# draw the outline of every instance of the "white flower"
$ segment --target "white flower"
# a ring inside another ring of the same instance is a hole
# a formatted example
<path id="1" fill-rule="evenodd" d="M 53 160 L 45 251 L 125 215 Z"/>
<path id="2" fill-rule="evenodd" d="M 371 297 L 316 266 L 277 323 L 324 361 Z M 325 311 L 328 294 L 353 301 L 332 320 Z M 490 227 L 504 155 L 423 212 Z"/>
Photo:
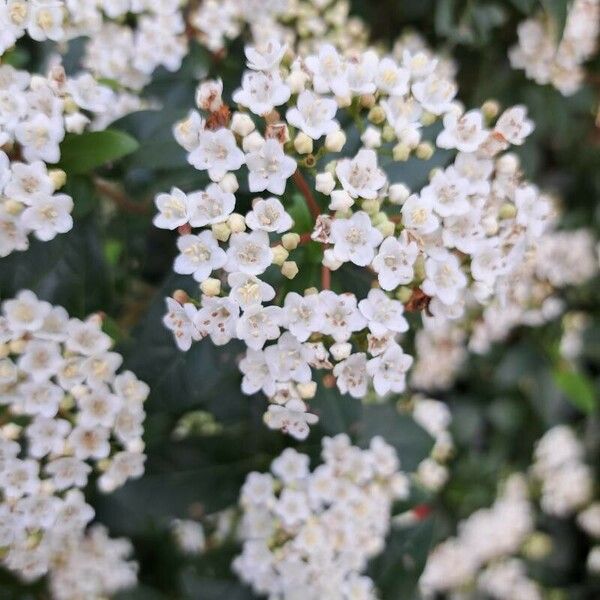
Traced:
<path id="1" fill-rule="evenodd" d="M 286 485 L 305 479 L 309 474 L 309 457 L 296 451 L 294 448 L 286 448 L 279 457 L 274 460 L 271 465 L 271 471 L 277 477 Z"/>
<path id="2" fill-rule="evenodd" d="M 365 266 L 371 263 L 375 255 L 375 248 L 381 243 L 383 236 L 372 224 L 368 215 L 362 211 L 358 211 L 348 219 L 337 219 L 333 221 L 331 232 L 331 240 L 334 244 L 333 252 L 337 259 L 344 262 L 350 261 L 360 266 Z"/>
<path id="3" fill-rule="evenodd" d="M 291 92 L 290 88 L 283 82 L 278 74 L 259 71 L 247 71 L 242 78 L 242 87 L 233 93 L 233 101 L 247 107 L 254 113 L 260 116 L 270 113 L 274 107 L 285 103 L 290 99 Z"/>
<path id="4" fill-rule="evenodd" d="M 475 152 L 479 147 L 488 137 L 488 133 L 483 126 L 483 116 L 479 110 L 472 110 L 460 116 L 453 111 L 446 114 L 443 119 L 444 129 L 438 136 L 436 142 L 437 146 L 441 148 L 455 148 L 462 152 Z"/>
<path id="5" fill-rule="evenodd" d="M 258 192 L 267 190 L 276 195 L 282 195 L 285 190 L 287 179 L 296 171 L 296 163 L 293 158 L 286 156 L 280 143 L 274 139 L 267 139 L 259 150 L 249 153 L 246 157 L 246 161 L 249 172 L 249 187 L 251 192 Z"/>
<path id="6" fill-rule="evenodd" d="M 229 273 L 227 281 L 230 286 L 230 297 L 236 301 L 243 310 L 251 305 L 260 304 L 270 301 L 275 297 L 275 291 L 273 287 L 254 276 L 238 272 Z"/>
<path id="7" fill-rule="evenodd" d="M 63 453 L 66 437 L 69 433 L 71 429 L 69 422 L 63 419 L 56 419 L 41 417 L 38 416 L 27 426 L 25 431 L 29 441 L 28 453 L 34 458 L 41 458 L 49 454 L 59 455 Z"/>
<path id="8" fill-rule="evenodd" d="M 310 56 L 306 57 L 305 62 L 309 70 L 313 75 L 313 86 L 316 93 L 327 93 L 334 87 L 339 87 L 345 82 L 346 64 L 335 48 L 329 44 L 324 44 L 320 46 L 318 56 Z"/>
<path id="9" fill-rule="evenodd" d="M 322 300 L 318 294 L 302 296 L 294 292 L 290 292 L 285 297 L 283 310 L 282 323 L 301 343 L 308 339 L 312 332 L 320 331 L 323 323 L 323 314 L 321 304 Z"/>
<path id="10" fill-rule="evenodd" d="M 336 101 L 328 98 L 322 97 L 308 90 L 304 90 L 299 95 L 297 101 L 297 106 L 288 110 L 286 116 L 288 123 L 293 126 L 298 128 L 311 138 L 316 140 L 338 129 L 339 125 L 335 119 L 338 106 Z"/>
<path id="11" fill-rule="evenodd" d="M 470 205 L 467 198 L 467 194 L 469 189 L 469 182 L 465 178 L 461 177 L 452 166 L 443 171 L 436 172 L 429 185 L 422 189 L 421 194 L 421 199 L 425 201 L 431 201 L 433 208 L 440 216 L 445 217 L 465 214 L 469 211 Z"/>
<path id="12" fill-rule="evenodd" d="M 413 362 L 413 358 L 403 352 L 402 348 L 398 344 L 393 344 L 382 354 L 368 361 L 367 366 L 367 371 L 373 379 L 373 383 L 376 393 L 380 396 L 384 396 L 390 392 L 399 393 L 403 392 L 406 387 L 406 374 Z"/>
<path id="13" fill-rule="evenodd" d="M 527 109 L 523 106 L 514 106 L 503 113 L 498 120 L 494 129 L 494 133 L 500 134 L 509 144 L 516 145 L 522 145 L 527 137 L 533 132 L 534 128 L 533 122 L 527 118 Z"/>
<path id="14" fill-rule="evenodd" d="M 312 354 L 309 348 L 305 346 L 292 334 L 288 331 L 283 333 L 279 339 L 276 345 L 272 345 L 265 349 L 265 357 L 271 371 L 277 380 L 281 382 L 292 381 L 300 383 L 308 383 L 311 378 L 311 370 L 308 362 L 312 359 Z"/>
<path id="15" fill-rule="evenodd" d="M 414 275 L 414 264 L 419 254 L 418 246 L 414 241 L 410 241 L 405 232 L 402 232 L 400 238 L 388 237 L 382 243 L 372 263 L 373 268 L 378 275 L 378 280 L 381 287 L 385 290 L 389 291 L 394 289 L 400 285 L 404 285 L 412 282 Z"/>
<path id="16" fill-rule="evenodd" d="M 197 148 L 192 150 L 188 158 L 189 162 L 198 170 L 208 170 L 210 178 L 214 181 L 220 181 L 228 171 L 236 171 L 245 163 L 245 157 L 242 151 L 237 147 L 235 138 L 232 132 L 224 127 L 215 131 L 205 130 L 201 132 Z"/>
<path id="17" fill-rule="evenodd" d="M 32 196 L 27 200 L 29 205 L 23 212 L 21 218 L 23 225 L 34 232 L 35 236 L 42 241 L 48 241 L 54 239 L 58 233 L 65 233 L 73 228 L 73 221 L 71 214 L 74 205 L 72 197 L 62 194 L 57 194 L 53 196 L 47 196 L 39 194 Z"/>
<path id="18" fill-rule="evenodd" d="M 102 427 L 92 427 L 76 426 L 72 431 L 68 437 L 68 442 L 73 449 L 74 457 L 81 460 L 91 459 L 103 459 L 110 455 L 110 444 L 108 440 L 109 430 Z"/>
<path id="19" fill-rule="evenodd" d="M 436 74 L 432 74 L 423 80 L 418 81 L 412 84 L 412 92 L 414 96 L 426 110 L 436 115 L 440 115 L 449 111 L 452 107 L 452 102 L 457 92 L 457 88 L 456 84 L 449 80 L 442 78 Z"/>
<path id="20" fill-rule="evenodd" d="M 238 321 L 236 325 L 236 334 L 238 338 L 242 340 L 251 348 L 255 350 L 261 350 L 267 340 L 277 339 L 280 334 L 279 326 L 281 318 L 281 308 L 277 306 L 270 306 L 264 307 L 260 305 L 254 305 L 245 309 Z"/>
<path id="21" fill-rule="evenodd" d="M 223 83 L 221 79 L 215 80 L 206 80 L 199 85 L 196 92 L 196 103 L 199 108 L 206 111 L 213 112 L 218 111 L 222 105 L 222 101 Z"/>
<path id="22" fill-rule="evenodd" d="M 375 81 L 379 90 L 380 90 L 391 96 L 396 95 L 403 95 L 408 92 L 409 86 L 410 73 L 406 69 L 399 67 L 393 59 L 386 57 L 379 62 L 378 69 Z"/>
<path id="23" fill-rule="evenodd" d="M 372 50 L 368 50 L 355 57 L 351 57 L 348 61 L 345 76 L 332 82 L 332 90 L 337 96 L 344 97 L 350 92 L 356 95 L 373 94 L 376 90 L 376 85 L 374 81 L 378 70 L 379 60 L 376 52 Z"/>
<path id="24" fill-rule="evenodd" d="M 529 185 L 518 188 L 515 192 L 514 200 L 517 210 L 516 222 L 521 225 L 527 228 L 532 236 L 539 237 L 546 228 L 551 212 L 551 208 L 548 201 L 540 195 L 539 191 L 534 185 Z"/>
<path id="25" fill-rule="evenodd" d="M 43 41 L 47 39 L 58 41 L 62 39 L 64 35 L 63 26 L 64 14 L 64 10 L 62 2 L 54 0 L 50 0 L 42 1 L 38 0 L 30 3 L 29 14 L 27 25 L 27 32 L 30 37 L 37 41 Z"/>
<path id="26" fill-rule="evenodd" d="M 261 390 L 268 397 L 274 396 L 275 390 L 275 379 L 267 362 L 263 351 L 250 349 L 249 347 L 244 357 L 240 362 L 239 367 L 243 375 L 241 390 L 244 394 L 251 395 Z"/>
<path id="27" fill-rule="evenodd" d="M 241 272 L 248 275 L 259 275 L 265 271 L 271 264 L 273 257 L 273 253 L 270 247 L 268 235 L 266 232 L 258 230 L 249 233 L 245 232 L 237 233 L 232 235 L 229 241 L 229 247 L 227 251 L 227 262 L 224 268 L 230 272 Z"/>
<path id="28" fill-rule="evenodd" d="M 307 438 L 310 430 L 309 426 L 318 422 L 318 417 L 308 412 L 305 403 L 300 400 L 293 399 L 287 402 L 285 406 L 275 405 L 270 405 L 267 412 L 264 416 L 264 420 L 268 427 L 272 429 L 279 429 L 284 432 L 299 440 L 303 440 Z"/>
<path id="29" fill-rule="evenodd" d="M 41 328 L 45 319 L 51 310 L 51 306 L 49 303 L 39 300 L 35 294 L 29 290 L 23 290 L 17 294 L 16 299 L 7 300 L 2 303 L 2 310 L 7 321 L 8 327 L 16 334 L 35 331 Z"/>
<path id="30" fill-rule="evenodd" d="M 457 257 L 449 253 L 441 259 L 428 258 L 425 264 L 426 278 L 422 285 L 423 291 L 430 296 L 435 296 L 443 303 L 447 305 L 455 304 L 459 298 L 459 292 L 464 289 L 467 283 L 466 277 L 460 267 L 459 261 Z"/>
<path id="31" fill-rule="evenodd" d="M 276 514 L 282 521 L 284 527 L 292 528 L 307 520 L 310 514 L 310 510 L 308 506 L 308 499 L 305 492 L 286 488 L 282 492 L 274 508 Z"/>
<path id="32" fill-rule="evenodd" d="M 276 198 L 273 197 L 265 199 L 259 198 L 253 204 L 253 210 L 246 215 L 246 222 L 249 228 L 253 230 L 262 230 L 268 232 L 273 232 L 282 233 L 290 229 L 293 225 L 292 217 L 286 212 L 281 202 Z"/>
<path id="33" fill-rule="evenodd" d="M 198 311 L 194 318 L 194 324 L 196 328 L 202 336 L 210 335 L 212 342 L 216 345 L 225 345 L 235 336 L 236 330 L 236 326 L 239 316 L 239 307 L 236 302 L 228 298 L 206 297 L 202 298 L 202 309 Z"/>
<path id="34" fill-rule="evenodd" d="M 416 231 L 421 234 L 429 234 L 435 231 L 439 226 L 439 219 L 433 212 L 434 202 L 432 195 L 424 197 L 416 195 L 410 196 L 403 205 L 401 210 L 402 216 L 402 223 L 407 229 Z"/>
<path id="35" fill-rule="evenodd" d="M 53 119 L 38 111 L 34 116 L 27 120 L 20 123 L 15 130 L 15 136 L 17 140 L 23 147 L 23 154 L 26 160 L 30 162 L 41 160 L 47 163 L 55 163 L 59 161 L 60 157 L 59 143 L 64 139 L 65 132 L 61 122 L 57 119 Z"/>
<path id="36" fill-rule="evenodd" d="M 24 353 L 20 356 L 17 363 L 20 370 L 30 373 L 33 380 L 38 381 L 45 381 L 56 375 L 63 363 L 60 347 L 57 343 L 39 340 L 32 340 L 27 346 Z"/>
<path id="37" fill-rule="evenodd" d="M 385 173 L 377 166 L 377 155 L 375 151 L 370 149 L 361 149 L 354 159 L 345 159 L 338 161 L 336 168 L 336 174 L 344 189 L 354 198 L 375 199 L 379 191 L 385 184 L 387 180 Z"/>
<path id="38" fill-rule="evenodd" d="M 383 336 L 389 331 L 401 333 L 408 331 L 408 324 L 403 315 L 404 307 L 402 303 L 396 300 L 390 299 L 383 291 L 376 289 L 371 289 L 368 294 L 367 298 L 360 301 L 358 305 L 360 311 L 367 320 L 370 331 L 377 336 Z"/>
<path id="39" fill-rule="evenodd" d="M 253 70 L 269 72 L 277 68 L 284 56 L 287 49 L 286 45 L 280 43 L 276 38 L 271 38 L 265 43 L 255 46 L 245 45 L 245 53 L 247 60 L 247 67 Z"/>
<path id="40" fill-rule="evenodd" d="M 173 332 L 177 345 L 181 351 L 185 351 L 189 350 L 193 340 L 199 339 L 199 335 L 193 322 L 197 312 L 196 308 L 192 304 L 186 303 L 183 306 L 172 298 L 166 298 L 167 313 L 163 318 L 163 325 Z"/>
<path id="41" fill-rule="evenodd" d="M 328 290 L 324 290 L 319 293 L 319 297 L 324 319 L 321 332 L 327 335 L 331 335 L 336 342 L 346 342 L 351 336 L 352 332 L 362 330 L 366 325 L 366 320 L 361 314 L 357 307 L 356 297 L 352 294 L 344 294 L 338 295 L 333 292 Z"/>
<path id="42" fill-rule="evenodd" d="M 154 201 L 160 213 L 154 217 L 153 222 L 156 227 L 173 230 L 189 222 L 188 205 L 188 199 L 186 194 L 177 188 L 173 188 L 169 194 L 159 194 Z"/>
<path id="43" fill-rule="evenodd" d="M 353 397 L 358 399 L 362 398 L 366 395 L 368 386 L 367 365 L 366 355 L 363 353 L 357 353 L 338 363 L 334 368 L 333 373 L 336 378 L 336 383 L 338 388 L 342 394 L 349 394 Z"/>
<path id="44" fill-rule="evenodd" d="M 204 231 L 197 235 L 192 234 L 181 236 L 176 243 L 180 253 L 175 260 L 174 267 L 175 272 L 182 274 L 192 274 L 195 280 L 199 282 L 205 281 L 211 275 L 212 271 L 223 267 L 227 261 L 227 257 L 224 251 L 220 248 L 211 231 Z"/>
<path id="45" fill-rule="evenodd" d="M 187 197 L 187 203 L 189 218 L 189 222 L 192 227 L 201 227 L 226 221 L 229 215 L 233 212 L 236 202 L 234 194 L 224 191 L 218 184 L 212 183 L 207 187 L 205 191 L 192 193 Z"/>
<path id="46" fill-rule="evenodd" d="M 92 469 L 89 465 L 84 462 L 73 457 L 66 456 L 49 461 L 45 468 L 45 472 L 52 478 L 52 482 L 56 489 L 60 491 L 73 487 L 77 487 L 84 488 L 87 484 L 88 476 Z"/>

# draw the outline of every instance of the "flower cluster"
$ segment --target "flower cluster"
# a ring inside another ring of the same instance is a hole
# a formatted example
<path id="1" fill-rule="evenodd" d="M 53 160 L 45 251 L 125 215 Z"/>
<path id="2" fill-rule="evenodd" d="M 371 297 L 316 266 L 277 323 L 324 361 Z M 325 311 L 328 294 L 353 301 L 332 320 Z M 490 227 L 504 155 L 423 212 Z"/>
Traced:
<path id="1" fill-rule="evenodd" d="M 538 509 L 545 514 L 562 519 L 575 518 L 577 524 L 590 539 L 592 547 L 588 556 L 588 570 L 594 573 L 600 573 L 600 503 L 594 499 L 592 470 L 584 461 L 584 449 L 573 429 L 566 425 L 559 425 L 549 430 L 536 444 L 533 464 L 527 474 L 512 474 L 505 484 L 503 492 L 490 509 L 481 509 L 459 524 L 457 535 L 444 541 L 432 551 L 420 580 L 421 590 L 425 597 L 436 597 L 436 593 L 460 593 L 463 598 L 479 597 L 478 592 L 497 600 L 541 600 L 544 596 L 542 587 L 528 576 L 524 559 L 543 559 L 552 549 L 552 540 L 547 534 L 535 530 L 535 513 Z"/>
<path id="2" fill-rule="evenodd" d="M 558 25 L 550 16 L 542 15 L 528 19 L 518 26 L 518 45 L 512 48 L 508 54 L 513 68 L 525 70 L 526 76 L 540 84 L 551 84 L 566 96 L 574 94 L 581 86 L 586 73 L 581 65 L 591 58 L 596 50 L 600 28 L 600 2 L 596 0 L 576 0 L 570 5 L 566 23 L 562 38 L 558 39 L 557 29 Z"/>
<path id="3" fill-rule="evenodd" d="M 101 319 L 93 316 L 84 321 L 70 317 L 63 308 L 38 299 L 32 291 L 24 290 L 14 299 L 3 301 L 0 319 L 0 403 L 3 407 L 4 424 L 0 431 L 0 543 L 4 564 L 27 580 L 33 580 L 49 572 L 54 576 L 54 568 L 63 552 L 68 556 L 73 568 L 56 577 L 69 580 L 78 570 L 94 571 L 85 564 L 99 560 L 96 581 L 130 581 L 131 565 L 110 573 L 102 573 L 103 560 L 111 572 L 113 557 L 95 556 L 95 548 L 107 547 L 118 563 L 119 556 L 128 554 L 127 545 L 107 540 L 101 531 L 86 538 L 83 532 L 95 513 L 82 494 L 94 470 L 99 474 L 97 485 L 102 492 L 110 492 L 143 473 L 145 456 L 142 438 L 144 416 L 143 404 L 150 390 L 129 371 L 117 374 L 123 357 L 110 349 L 113 341 L 101 330 Z M 123 550 L 115 553 L 109 549 L 114 546 Z M 90 548 L 87 552 L 80 549 L 82 544 Z"/>
<path id="4" fill-rule="evenodd" d="M 181 0 L 121 0 L 117 1 L 93 0 L 84 3 L 77 0 L 66 0 L 71 26 L 69 33 L 70 37 L 85 35 L 89 38 L 85 47 L 83 65 L 97 77 L 111 80 L 123 87 L 138 92 L 148 83 L 154 71 L 161 66 L 173 72 L 179 69 L 188 49 Z"/>
<path id="5" fill-rule="evenodd" d="M 273 39 L 263 45 L 246 47 L 247 70 L 232 98 L 240 110 L 231 115 L 220 80 L 201 83 L 196 98 L 199 109 L 175 127 L 175 138 L 187 150 L 189 163 L 213 180 L 205 189 L 186 193 L 178 188 L 157 197 L 156 226 L 180 232 L 175 272 L 192 275 L 203 291 L 200 305 L 168 299 L 167 327 L 173 330 L 180 347 L 186 351 L 193 341 L 209 336 L 218 346 L 236 338 L 244 341 L 249 349 L 241 364 L 244 393 L 264 392 L 273 404 L 266 415 L 267 424 L 303 439 L 315 418 L 304 403 L 316 393 L 311 368 L 332 370 L 340 391 L 362 399 L 373 385 L 376 395 L 404 392 L 412 359 L 397 341 L 409 328 L 404 312 L 425 310 L 438 319 L 460 319 L 469 303 L 485 305 L 501 293 L 507 277 L 519 268 L 531 245 L 543 234 L 551 213 L 551 202 L 507 167 L 515 161 L 498 155 L 512 144 L 521 145 L 533 127 L 521 105 L 500 114 L 491 107 L 466 112 L 454 98 L 457 88 L 446 66 L 425 49 L 413 48 L 411 40 L 396 47 L 396 55 L 381 57 L 372 49 L 344 56 L 327 43 L 313 53 L 290 58 L 285 46 Z M 382 165 L 387 155 L 400 162 L 412 156 L 429 159 L 434 151 L 431 135 L 437 147 L 454 152 L 452 162 L 432 172 L 429 183 L 413 194 L 402 181 L 392 181 Z M 276 294 L 272 264 L 281 267 L 281 274 L 293 280 L 299 269 L 289 254 L 311 243 L 322 255 L 322 278 L 302 293 Z M 350 265 L 366 270 L 375 285 L 362 300 L 344 290 L 331 291 L 331 272 Z M 312 231 L 289 232 L 295 226 L 288 210 L 290 177 L 307 204 L 314 220 Z M 245 165 L 249 193 L 260 193 L 245 216 L 239 212 L 237 172 Z M 354 122 L 363 147 L 343 153 L 350 145 L 340 123 Z M 431 125 L 442 119 L 442 129 L 435 137 Z"/>
<path id="6" fill-rule="evenodd" d="M 190 15 L 189 21 L 196 39 L 214 53 L 223 51 L 228 41 L 237 38 L 247 26 L 253 39 L 257 41 L 272 38 L 295 45 L 301 49 L 312 48 L 317 38 L 320 42 L 327 41 L 342 49 L 359 48 L 364 47 L 368 36 L 368 32 L 363 22 L 358 18 L 349 16 L 350 4 L 347 0 L 254 0 L 243 2 L 236 0 L 204 0 Z"/>
<path id="7" fill-rule="evenodd" d="M 45 77 L 14 69 L 9 65 L 0 65 L 0 258 L 16 251 L 26 250 L 29 246 L 28 235 L 33 234 L 38 240 L 47 241 L 72 229 L 73 200 L 70 196 L 57 192 L 66 182 L 65 172 L 57 169 L 49 169 L 47 165 L 60 161 L 60 146 L 67 132 L 80 133 L 97 118 L 103 119 L 110 112 L 115 96 L 113 91 L 98 82 L 85 71 L 74 77 L 67 77 L 61 65 L 51 68 L 49 74 Z"/>
<path id="8" fill-rule="evenodd" d="M 420 581 L 421 593 L 427 598 L 432 598 L 439 594 L 466 589 L 475 579 L 475 587 L 498 600 L 509 600 L 515 598 L 526 600 L 540 600 L 541 596 L 536 587 L 525 575 L 522 564 L 515 559 L 505 562 L 506 558 L 516 553 L 534 528 L 533 511 L 529 501 L 526 482 L 523 477 L 516 475 L 508 479 L 502 493 L 491 508 L 478 510 L 459 524 L 457 536 L 446 540 L 436 547 L 430 555 Z M 501 585 L 508 589 L 508 593 L 499 593 Z M 500 573 L 508 574 L 512 575 L 505 580 Z"/>
<path id="9" fill-rule="evenodd" d="M 408 498 L 409 478 L 399 469 L 400 465 L 395 449 L 376 436 L 366 451 L 351 445 L 349 438 L 344 434 L 323 439 L 322 464 L 310 473 L 308 456 L 288 448 L 271 464 L 271 473 L 250 473 L 241 491 L 243 552 L 234 560 L 233 567 L 243 581 L 251 585 L 256 593 L 279 599 L 287 598 L 370 599 L 376 597 L 373 580 L 362 574 L 371 558 L 382 552 L 389 529 L 393 501 Z"/>

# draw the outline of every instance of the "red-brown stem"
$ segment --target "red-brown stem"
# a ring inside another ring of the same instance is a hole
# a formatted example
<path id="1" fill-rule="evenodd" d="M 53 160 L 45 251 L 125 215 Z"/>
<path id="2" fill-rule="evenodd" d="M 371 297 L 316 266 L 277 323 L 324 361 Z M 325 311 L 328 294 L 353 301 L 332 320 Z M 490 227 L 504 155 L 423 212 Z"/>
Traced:
<path id="1" fill-rule="evenodd" d="M 308 184 L 298 168 L 293 175 L 293 181 L 301 193 L 304 197 L 313 218 L 316 220 L 321 213 L 321 209 L 316 201 Z"/>
<path id="2" fill-rule="evenodd" d="M 148 214 L 150 211 L 150 204 L 146 202 L 136 202 L 130 199 L 124 191 L 117 185 L 111 182 L 98 177 L 94 178 L 94 184 L 97 191 L 103 196 L 108 198 L 114 202 L 120 210 L 128 213 L 142 215 Z"/>
<path id="3" fill-rule="evenodd" d="M 321 285 L 323 290 L 331 290 L 331 272 L 329 268 L 323 265 L 321 269 Z"/>

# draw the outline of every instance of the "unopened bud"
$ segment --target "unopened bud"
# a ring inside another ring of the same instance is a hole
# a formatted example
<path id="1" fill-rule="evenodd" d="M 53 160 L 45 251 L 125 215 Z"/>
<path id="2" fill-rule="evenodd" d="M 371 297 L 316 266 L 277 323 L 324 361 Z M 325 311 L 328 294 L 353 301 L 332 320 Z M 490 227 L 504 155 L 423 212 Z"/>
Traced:
<path id="1" fill-rule="evenodd" d="M 299 154 L 311 154 L 313 150 L 313 140 L 309 136 L 302 132 L 300 132 L 294 140 L 294 147 Z"/>
<path id="2" fill-rule="evenodd" d="M 204 295 L 212 297 L 220 295 L 221 289 L 221 280 L 214 278 L 208 278 L 200 284 L 200 289 Z"/>
<path id="3" fill-rule="evenodd" d="M 327 172 L 317 174 L 316 179 L 316 190 L 325 195 L 330 195 L 334 189 L 336 184 L 332 173 Z"/>
<path id="4" fill-rule="evenodd" d="M 291 280 L 298 274 L 299 270 L 297 263 L 294 261 L 285 261 L 282 266 L 281 273 L 287 278 Z"/>
<path id="5" fill-rule="evenodd" d="M 360 98 L 360 105 L 365 108 L 371 108 L 375 105 L 376 99 L 374 94 L 363 94 Z"/>
<path id="6" fill-rule="evenodd" d="M 297 385 L 297 389 L 299 394 L 302 399 L 309 400 L 315 397 L 317 389 L 317 385 L 315 381 L 311 381 L 307 383 L 302 383 Z"/>
<path id="7" fill-rule="evenodd" d="M 21 213 L 24 209 L 24 205 L 17 201 L 13 199 L 9 199 L 2 205 L 5 211 L 9 214 L 15 216 Z"/>
<path id="8" fill-rule="evenodd" d="M 253 132 L 243 138 L 242 143 L 242 147 L 244 152 L 249 153 L 259 151 L 262 147 L 264 143 L 264 138 L 257 131 L 253 131 Z"/>
<path id="9" fill-rule="evenodd" d="M 214 236 L 218 241 L 222 242 L 226 242 L 229 238 L 231 234 L 231 229 L 227 223 L 218 223 L 212 225 L 212 231 Z"/>
<path id="10" fill-rule="evenodd" d="M 336 190 L 331 193 L 331 201 L 329 205 L 329 209 L 335 211 L 345 211 L 349 209 L 354 203 L 354 199 L 344 190 Z"/>
<path id="11" fill-rule="evenodd" d="M 370 126 L 363 132 L 360 139 L 367 148 L 376 148 L 380 147 L 382 142 L 381 135 L 381 131 L 377 128 Z"/>
<path id="12" fill-rule="evenodd" d="M 375 226 L 380 231 L 384 237 L 392 236 L 395 232 L 395 223 L 386 219 L 385 221 Z"/>
<path id="13" fill-rule="evenodd" d="M 235 112 L 232 117 L 231 121 L 230 128 L 234 133 L 244 138 L 255 130 L 255 125 L 253 120 L 248 114 L 239 112 Z"/>
<path id="14" fill-rule="evenodd" d="M 11 354 L 22 354 L 27 346 L 27 342 L 21 338 L 16 340 L 9 341 L 10 351 Z"/>
<path id="15" fill-rule="evenodd" d="M 430 112 L 426 111 L 422 114 L 420 121 L 421 122 L 423 126 L 429 126 L 435 123 L 437 116 L 434 114 Z"/>
<path id="16" fill-rule="evenodd" d="M 410 195 L 410 189 L 405 185 L 401 183 L 390 185 L 388 192 L 389 200 L 392 204 L 401 205 L 407 200 Z"/>
<path id="17" fill-rule="evenodd" d="M 296 233 L 287 233 L 282 236 L 281 241 L 283 246 L 287 251 L 291 251 L 297 248 L 300 242 L 300 235 Z"/>
<path id="18" fill-rule="evenodd" d="M 330 133 L 326 136 L 325 143 L 325 147 L 328 151 L 333 152 L 340 152 L 343 148 L 346 142 L 346 136 L 343 131 L 339 129 Z"/>
<path id="19" fill-rule="evenodd" d="M 418 158 L 424 160 L 429 160 L 433 156 L 434 152 L 434 148 L 430 142 L 421 142 L 417 147 L 415 153 Z"/>
<path id="20" fill-rule="evenodd" d="M 500 219 L 511 219 L 515 217 L 517 213 L 517 209 L 515 205 L 508 202 L 506 202 L 501 205 L 499 212 Z"/>
<path id="21" fill-rule="evenodd" d="M 229 193 L 235 193 L 239 188 L 239 184 L 236 175 L 230 172 L 225 174 L 225 175 L 220 181 L 218 185 L 224 192 Z"/>
<path id="22" fill-rule="evenodd" d="M 361 207 L 363 211 L 372 216 L 376 214 L 380 211 L 380 202 L 377 200 L 364 200 Z"/>
<path id="23" fill-rule="evenodd" d="M 383 126 L 382 134 L 383 140 L 386 142 L 390 142 L 394 140 L 396 138 L 396 134 L 395 130 L 391 125 L 387 124 Z"/>
<path id="24" fill-rule="evenodd" d="M 58 169 L 51 169 L 48 173 L 53 185 L 55 190 L 59 190 L 66 184 L 67 178 L 65 171 Z"/>
<path id="25" fill-rule="evenodd" d="M 180 304 L 184 304 L 188 303 L 190 299 L 188 294 L 185 290 L 177 289 L 172 295 L 173 299 Z"/>
<path id="26" fill-rule="evenodd" d="M 488 100 L 482 105 L 481 109 L 484 116 L 487 120 L 491 120 L 495 118 L 499 114 L 500 110 L 500 104 L 495 100 Z"/>
<path id="27" fill-rule="evenodd" d="M 352 345 L 347 342 L 340 342 L 332 345 L 330 349 L 331 354 L 335 360 L 339 362 L 339 361 L 347 359 L 350 355 L 352 351 Z"/>
<path id="28" fill-rule="evenodd" d="M 272 250 L 273 257 L 272 259 L 272 263 L 279 266 L 282 266 L 289 256 L 289 252 L 281 245 L 276 245 Z"/>
<path id="29" fill-rule="evenodd" d="M 394 161 L 407 161 L 410 156 L 411 148 L 407 144 L 403 143 L 399 143 L 394 146 L 393 151 L 393 157 Z"/>
<path id="30" fill-rule="evenodd" d="M 238 233 L 242 232 L 246 230 L 246 224 L 244 216 L 238 213 L 232 213 L 229 217 L 227 223 L 232 233 Z"/>
<path id="31" fill-rule="evenodd" d="M 371 108 L 368 114 L 368 120 L 375 124 L 379 125 L 383 123 L 386 119 L 386 115 L 384 110 L 381 106 L 377 105 Z"/>

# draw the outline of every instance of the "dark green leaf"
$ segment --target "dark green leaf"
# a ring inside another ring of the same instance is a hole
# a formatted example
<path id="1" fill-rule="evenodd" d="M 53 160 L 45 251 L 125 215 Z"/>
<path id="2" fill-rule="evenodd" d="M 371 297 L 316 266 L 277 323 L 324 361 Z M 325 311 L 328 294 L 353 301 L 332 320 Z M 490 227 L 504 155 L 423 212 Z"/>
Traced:
<path id="1" fill-rule="evenodd" d="M 545 10 L 555 20 L 557 29 L 556 30 L 556 39 L 560 41 L 562 38 L 568 15 L 570 0 L 541 0 Z"/>
<path id="2" fill-rule="evenodd" d="M 596 389 L 592 381 L 583 374 L 573 371 L 558 371 L 554 373 L 554 378 L 557 385 L 566 396 L 571 403 L 584 413 L 592 413 L 598 408 L 598 401 L 596 395 Z"/>
<path id="3" fill-rule="evenodd" d="M 115 161 L 136 151 L 139 146 L 137 141 L 129 135 L 114 128 L 99 132 L 87 132 L 80 135 L 68 134 L 61 145 L 61 158 L 59 166 L 69 174 L 80 174 L 89 172 L 108 163 Z"/>

